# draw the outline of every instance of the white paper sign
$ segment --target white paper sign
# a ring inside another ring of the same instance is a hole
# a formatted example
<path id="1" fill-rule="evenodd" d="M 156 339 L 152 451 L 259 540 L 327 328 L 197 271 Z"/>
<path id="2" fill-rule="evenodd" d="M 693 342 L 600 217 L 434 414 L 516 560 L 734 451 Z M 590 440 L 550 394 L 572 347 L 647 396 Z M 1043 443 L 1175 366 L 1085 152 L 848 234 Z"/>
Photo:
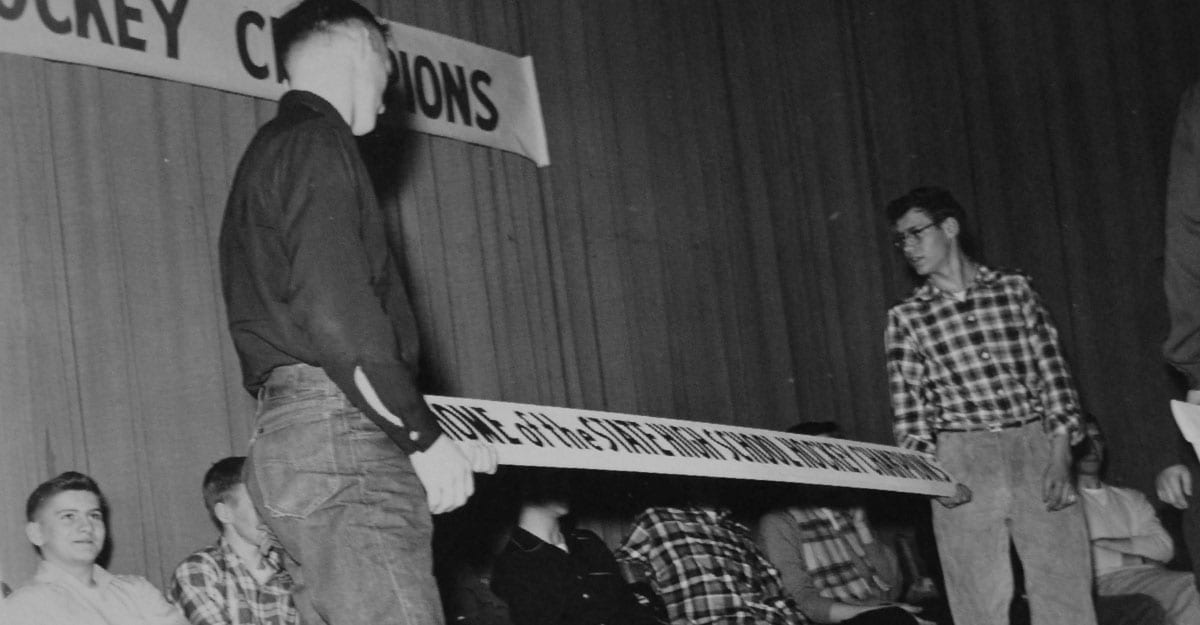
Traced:
<path id="1" fill-rule="evenodd" d="M 1186 440 L 1193 445 L 1199 458 L 1200 456 L 1200 405 L 1180 401 L 1172 399 L 1171 406 L 1172 414 L 1181 432 Z"/>
<path id="2" fill-rule="evenodd" d="M 590 469 L 717 477 L 829 485 L 943 496 L 955 494 L 955 481 L 936 463 L 921 454 L 891 446 L 820 437 L 805 436 L 751 428 L 606 412 L 437 396 L 424 396 L 448 436 L 459 441 L 484 441 L 495 445 L 501 465 Z"/>

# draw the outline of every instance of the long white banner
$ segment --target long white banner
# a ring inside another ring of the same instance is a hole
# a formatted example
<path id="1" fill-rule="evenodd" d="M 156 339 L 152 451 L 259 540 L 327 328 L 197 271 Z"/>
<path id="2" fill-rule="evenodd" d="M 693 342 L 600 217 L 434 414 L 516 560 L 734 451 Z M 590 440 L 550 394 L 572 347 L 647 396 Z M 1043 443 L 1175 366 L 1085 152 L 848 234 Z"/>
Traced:
<path id="1" fill-rule="evenodd" d="M 297 0 L 0 0 L 0 51 L 95 66 L 184 82 L 262 98 L 277 99 L 285 87 L 280 81 L 271 28 L 272 21 Z M 447 137 L 521 154 L 543 167 L 550 163 L 532 57 L 519 57 L 452 37 L 390 21 L 392 47 L 398 56 L 411 127 L 421 132 Z"/>
<path id="2" fill-rule="evenodd" d="M 955 493 L 955 481 L 935 462 L 915 452 L 889 446 L 836 439 L 789 434 L 767 430 L 616 413 L 428 395 L 424 397 L 448 436 L 457 441 L 484 441 L 495 445 L 501 465 L 590 469 L 718 477 L 830 485 L 943 496 Z"/>

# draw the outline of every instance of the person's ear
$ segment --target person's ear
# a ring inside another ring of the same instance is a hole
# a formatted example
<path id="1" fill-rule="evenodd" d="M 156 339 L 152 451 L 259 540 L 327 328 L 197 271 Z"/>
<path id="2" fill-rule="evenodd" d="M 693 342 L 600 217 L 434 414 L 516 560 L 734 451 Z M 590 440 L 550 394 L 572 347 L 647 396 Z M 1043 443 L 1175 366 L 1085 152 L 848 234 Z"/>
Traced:
<path id="1" fill-rule="evenodd" d="M 961 226 L 958 220 L 953 217 L 947 217 L 942 222 L 940 226 L 947 236 L 952 238 L 957 237 L 961 230 Z"/>
<path id="2" fill-rule="evenodd" d="M 227 524 L 233 522 L 233 512 L 231 507 L 225 502 L 217 502 L 214 507 L 213 510 L 214 515 L 220 523 Z"/>
<path id="3" fill-rule="evenodd" d="M 37 520 L 26 523 L 25 532 L 28 539 L 32 544 L 40 548 L 44 545 L 45 541 L 44 533 L 40 524 Z"/>

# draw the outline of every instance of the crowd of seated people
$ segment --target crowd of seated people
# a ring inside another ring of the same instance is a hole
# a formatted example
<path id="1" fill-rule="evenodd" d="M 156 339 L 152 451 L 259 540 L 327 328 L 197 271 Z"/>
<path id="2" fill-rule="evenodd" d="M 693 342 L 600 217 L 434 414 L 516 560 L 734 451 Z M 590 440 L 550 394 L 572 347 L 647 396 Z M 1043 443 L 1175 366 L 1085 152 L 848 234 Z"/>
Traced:
<path id="1" fill-rule="evenodd" d="M 935 601 L 923 609 L 907 603 L 922 573 L 901 560 L 868 519 L 862 492 L 843 489 L 793 488 L 753 489 L 770 507 L 738 512 L 730 508 L 730 483 L 707 478 L 662 478 L 672 485 L 640 509 L 614 552 L 598 534 L 572 524 L 570 471 L 525 469 L 508 472 L 507 507 L 493 506 L 495 514 L 513 517 L 501 536 L 475 542 L 492 545 L 472 563 L 471 574 L 444 579 L 448 623 L 467 625 L 678 625 L 843 623 L 849 625 L 952 625 L 947 611 Z M 35 577 L 0 602 L 0 623 L 16 625 L 103 624 L 155 625 L 218 624 L 296 625 L 300 622 L 290 596 L 293 582 L 242 484 L 243 456 L 215 462 L 202 479 L 203 502 L 219 533 L 214 542 L 182 560 L 163 593 L 143 577 L 111 574 L 99 563 L 106 544 L 107 505 L 98 485 L 86 475 L 69 471 L 38 486 L 27 500 L 27 536 L 41 558 Z M 1075 455 L 1077 479 L 1092 541 L 1097 622 L 1101 625 L 1179 625 L 1200 623 L 1200 599 L 1193 574 L 1164 567 L 1173 555 L 1173 543 L 1146 497 L 1134 490 L 1107 485 L 1100 477 L 1106 449 L 1096 420 L 1088 417 L 1087 436 Z M 804 424 L 791 432 L 812 435 L 836 435 L 836 425 Z M 1010 622 L 1028 622 L 1027 608 L 1017 596 Z"/>

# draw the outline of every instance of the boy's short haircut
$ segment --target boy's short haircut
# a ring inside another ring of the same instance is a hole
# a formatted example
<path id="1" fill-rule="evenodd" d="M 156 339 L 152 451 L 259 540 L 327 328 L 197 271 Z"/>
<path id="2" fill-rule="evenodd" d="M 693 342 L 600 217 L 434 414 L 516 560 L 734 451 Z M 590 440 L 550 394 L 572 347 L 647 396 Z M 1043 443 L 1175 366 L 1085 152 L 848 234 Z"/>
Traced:
<path id="1" fill-rule="evenodd" d="M 894 225 L 906 214 L 911 210 L 916 209 L 923 211 L 934 223 L 940 223 L 949 218 L 954 218 L 965 228 L 966 211 L 949 191 L 943 188 L 930 186 L 914 188 L 904 195 L 891 201 L 888 205 L 886 211 L 889 223 Z"/>
<path id="2" fill-rule="evenodd" d="M 228 503 L 229 493 L 238 485 L 244 483 L 242 473 L 246 458 L 245 456 L 232 456 L 220 460 L 214 463 L 205 474 L 203 481 L 203 492 L 205 505 L 214 523 L 221 529 L 222 525 L 215 515 L 215 506 L 219 503 Z"/>
<path id="3" fill-rule="evenodd" d="M 107 503 L 96 482 L 87 475 L 73 471 L 67 471 L 44 482 L 34 489 L 27 500 L 26 509 L 27 521 L 33 522 L 38 513 L 48 500 L 60 493 L 70 491 L 81 491 L 90 492 L 96 495 L 99 501 L 104 519 L 108 518 L 108 508 Z"/>
<path id="4" fill-rule="evenodd" d="M 286 78 L 287 58 L 293 48 L 313 35 L 330 32 L 333 28 L 355 22 L 374 29 L 387 41 L 387 28 L 367 9 L 353 0 L 303 0 L 275 21 L 272 28 L 276 53 L 276 57 L 279 61 L 281 77 Z"/>

